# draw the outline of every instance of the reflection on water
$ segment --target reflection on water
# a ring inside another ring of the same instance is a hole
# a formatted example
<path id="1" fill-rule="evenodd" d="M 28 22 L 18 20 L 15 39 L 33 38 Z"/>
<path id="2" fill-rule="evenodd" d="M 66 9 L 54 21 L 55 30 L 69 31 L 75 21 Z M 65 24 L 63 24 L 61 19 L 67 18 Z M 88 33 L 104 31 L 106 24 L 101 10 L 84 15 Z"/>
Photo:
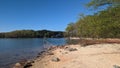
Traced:
<path id="1" fill-rule="evenodd" d="M 43 50 L 43 39 L 37 38 L 32 38 L 28 39 L 0 39 L 0 68 L 9 68 L 8 65 L 10 65 L 21 60 L 22 59 L 31 59 L 36 56 L 39 52 Z M 60 39 L 54 38 L 50 38 L 46 40 L 49 41 L 51 44 L 56 45 L 62 45 L 66 44 L 66 40 L 63 38 L 58 38 Z"/>

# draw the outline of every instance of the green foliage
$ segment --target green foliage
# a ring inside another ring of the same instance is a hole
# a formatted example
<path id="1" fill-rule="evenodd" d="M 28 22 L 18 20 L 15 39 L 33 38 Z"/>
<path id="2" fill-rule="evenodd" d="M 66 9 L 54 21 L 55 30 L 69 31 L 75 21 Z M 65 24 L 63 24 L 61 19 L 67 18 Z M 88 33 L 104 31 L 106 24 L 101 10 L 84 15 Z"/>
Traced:
<path id="1" fill-rule="evenodd" d="M 64 37 L 64 32 L 59 31 L 55 31 L 41 30 L 37 31 L 31 30 L 18 30 L 14 31 L 5 33 L 0 33 L 0 38 L 41 38 L 45 37 L 49 38 L 53 37 L 51 38 L 59 38 Z"/>
<path id="2" fill-rule="evenodd" d="M 66 32 L 67 34 L 65 35 L 70 36 L 76 36 L 77 34 L 76 24 L 75 23 L 71 23 L 67 25 L 69 26 L 66 28 Z"/>
<path id="3" fill-rule="evenodd" d="M 77 30 L 77 36 L 80 37 L 84 37 L 99 38 L 120 38 L 120 6 L 117 5 L 120 4 L 120 0 L 93 0 L 87 5 L 89 6 L 98 7 L 104 5 L 109 4 L 115 7 L 109 7 L 105 10 L 101 11 L 98 12 L 93 15 L 82 16 L 76 23 L 73 24 L 76 25 L 76 26 L 77 27 L 72 30 Z M 66 31 L 71 32 L 70 27 L 71 29 L 71 25 L 67 25 L 69 26 L 66 28 L 70 29 Z"/>
<path id="4" fill-rule="evenodd" d="M 113 7 L 120 6 L 120 0 L 92 0 L 92 1 L 85 5 L 88 7 L 92 7 L 96 9 L 97 8 L 101 6 L 108 5 L 109 7 Z"/>

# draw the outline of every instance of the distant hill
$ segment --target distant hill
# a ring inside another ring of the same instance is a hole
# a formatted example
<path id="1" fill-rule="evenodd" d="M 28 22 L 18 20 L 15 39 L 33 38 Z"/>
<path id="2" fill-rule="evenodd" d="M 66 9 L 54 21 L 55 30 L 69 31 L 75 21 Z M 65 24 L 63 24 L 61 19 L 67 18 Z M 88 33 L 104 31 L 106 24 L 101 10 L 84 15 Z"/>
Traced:
<path id="1" fill-rule="evenodd" d="M 13 31 L 4 33 L 0 33 L 0 38 L 45 38 L 43 37 L 50 38 L 60 38 L 64 37 L 64 32 L 62 31 L 56 31 L 44 30 L 40 30 L 36 31 L 32 30 L 15 30 L 17 31 Z"/>

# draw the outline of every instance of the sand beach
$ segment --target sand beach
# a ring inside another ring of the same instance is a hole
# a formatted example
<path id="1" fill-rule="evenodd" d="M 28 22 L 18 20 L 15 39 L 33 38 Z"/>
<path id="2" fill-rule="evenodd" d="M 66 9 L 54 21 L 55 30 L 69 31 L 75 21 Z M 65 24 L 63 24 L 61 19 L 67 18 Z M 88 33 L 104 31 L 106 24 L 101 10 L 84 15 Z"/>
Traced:
<path id="1" fill-rule="evenodd" d="M 79 44 L 75 45 L 66 45 L 62 47 L 57 47 L 53 50 L 52 50 L 44 56 L 42 58 L 40 57 L 37 58 L 30 68 L 114 68 L 118 66 L 120 66 L 120 44 L 113 43 L 115 44 L 96 44 L 83 47 L 80 45 Z"/>

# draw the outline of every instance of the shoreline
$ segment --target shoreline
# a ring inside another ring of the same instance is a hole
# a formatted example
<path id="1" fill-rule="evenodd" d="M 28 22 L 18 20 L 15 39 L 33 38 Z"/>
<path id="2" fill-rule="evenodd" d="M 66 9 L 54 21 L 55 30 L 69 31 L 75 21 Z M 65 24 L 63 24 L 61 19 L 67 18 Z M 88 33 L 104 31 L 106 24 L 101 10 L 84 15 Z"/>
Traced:
<path id="1" fill-rule="evenodd" d="M 106 68 L 113 68 L 114 65 L 120 66 L 120 60 L 119 62 L 120 58 L 119 59 L 120 55 L 120 44 L 94 44 L 96 45 L 85 46 L 87 47 L 82 47 L 79 45 L 67 45 L 61 48 L 62 47 L 59 47 L 55 50 L 54 50 L 50 52 L 54 54 L 48 54 L 41 58 L 38 58 L 34 61 L 36 62 L 31 65 L 34 65 L 29 68 L 38 68 L 36 67 L 41 68 L 74 68 L 72 67 L 77 68 L 103 68 L 101 67 L 105 68 L 106 65 Z M 96 62 L 98 65 L 98 63 L 101 64 L 96 66 Z M 88 67 L 85 66 L 88 65 Z M 88 62 L 89 60 L 89 64 Z M 104 60 L 104 64 L 103 62 Z M 76 65 L 77 64 L 79 65 Z"/>
<path id="2" fill-rule="evenodd" d="M 56 50 L 58 48 L 62 48 L 66 45 L 62 45 L 60 46 L 52 46 L 49 48 L 45 50 L 44 50 L 39 53 L 38 54 L 37 56 L 30 60 L 25 60 L 27 59 L 21 60 L 21 61 L 16 63 L 12 65 L 12 68 L 27 68 L 31 67 L 34 62 L 38 59 L 40 60 L 46 56 L 51 55 L 53 55 L 52 51 Z"/>
<path id="3" fill-rule="evenodd" d="M 49 67 L 46 67 L 50 65 L 47 63 L 52 63 L 57 64 L 58 62 L 58 66 L 60 64 L 61 65 L 60 61 L 61 63 L 61 60 L 60 55 L 58 58 L 58 55 L 62 54 L 61 55 L 61 56 L 66 55 L 69 53 L 71 53 L 73 49 L 73 53 L 78 51 L 80 47 L 81 48 L 91 47 L 92 46 L 94 50 L 95 45 L 97 47 L 96 45 L 99 45 L 98 49 L 99 48 L 103 48 L 100 46 L 105 45 L 119 45 L 120 47 L 120 44 L 118 43 L 97 43 L 99 44 L 94 44 L 85 46 L 85 47 L 80 44 L 74 45 L 76 44 L 70 45 L 72 44 L 69 45 L 55 46 L 50 47 L 48 50 L 40 52 L 36 58 L 30 61 L 31 60 L 29 60 L 25 62 L 23 63 L 25 64 L 21 64 L 21 62 L 14 64 L 16 65 L 12 68 L 20 68 L 18 67 L 25 68 L 38 68 L 35 66 L 38 66 L 40 68 L 47 68 Z M 56 56 L 56 52 L 60 52 L 57 54 Z M 52 61 L 52 59 L 54 59 L 55 57 L 55 60 Z M 65 62 L 69 60 L 64 60 Z M 105 47 L 108 48 L 110 47 Z M 119 53 L 120 55 L 120 52 L 118 52 Z M 118 48 L 120 48 L 119 46 Z M 51 66 L 50 68 L 52 68 Z"/>

